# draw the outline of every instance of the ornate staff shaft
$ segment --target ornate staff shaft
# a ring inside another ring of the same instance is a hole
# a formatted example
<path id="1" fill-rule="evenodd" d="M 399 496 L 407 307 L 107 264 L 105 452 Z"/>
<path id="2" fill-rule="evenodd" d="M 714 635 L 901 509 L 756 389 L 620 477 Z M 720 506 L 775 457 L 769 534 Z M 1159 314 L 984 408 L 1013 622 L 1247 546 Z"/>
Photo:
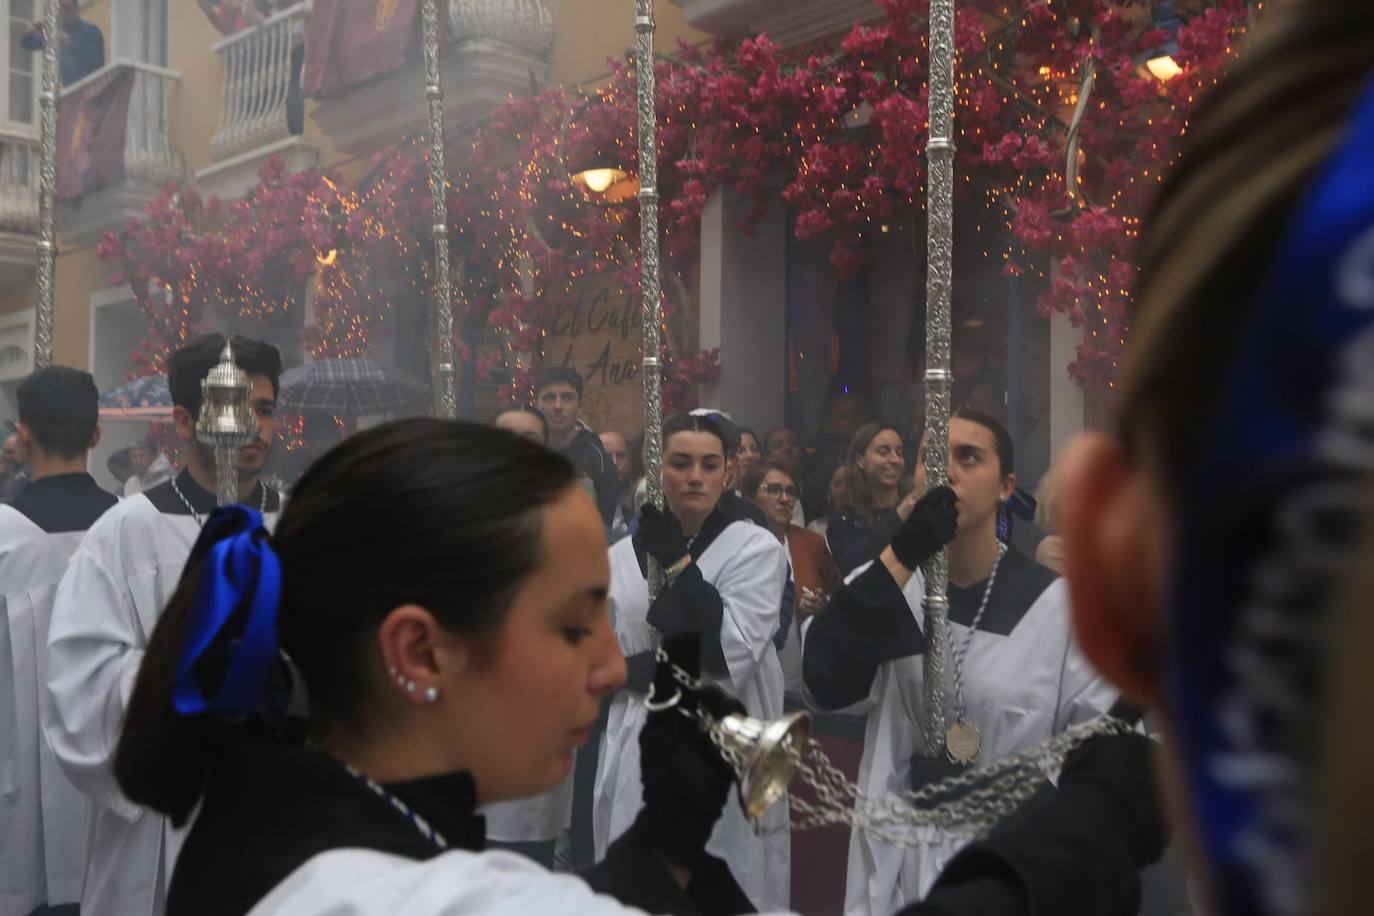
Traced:
<path id="1" fill-rule="evenodd" d="M 34 368 L 44 368 L 52 365 L 55 296 L 57 147 L 57 111 L 59 72 L 59 34 L 61 25 L 59 0 L 49 0 L 46 6 L 43 25 L 44 45 L 42 60 L 41 120 L 40 131 L 39 237 L 37 243 L 37 298 L 35 314 Z"/>
<path id="2" fill-rule="evenodd" d="M 453 337 L 453 318 L 446 207 L 446 180 L 443 115 L 443 94 L 440 75 L 439 12 L 437 0 L 422 0 L 424 61 L 430 133 L 429 178 L 433 211 L 432 235 L 434 246 L 435 298 L 432 328 L 434 411 L 436 416 L 452 419 L 457 417 Z"/>
<path id="3" fill-rule="evenodd" d="M 642 311 L 641 316 L 643 353 L 642 364 L 645 410 L 645 469 L 648 498 L 656 505 L 663 506 L 661 479 L 662 445 L 662 414 L 660 352 L 661 284 L 658 213 L 657 167 L 656 84 L 654 45 L 653 0 L 635 0 L 639 189 L 638 194 L 641 222 Z M 660 576 L 651 561 L 649 580 L 651 594 L 656 594 Z"/>
<path id="4" fill-rule="evenodd" d="M 929 15 L 929 120 L 927 198 L 927 285 L 926 308 L 927 350 L 925 431 L 927 487 L 936 488 L 947 481 L 950 404 L 951 293 L 953 245 L 953 114 L 954 0 L 931 0 Z M 926 613 L 928 645 L 923 670 L 927 744 L 930 755 L 943 754 L 946 726 L 945 706 L 948 653 L 948 555 L 942 550 L 925 568 Z"/>

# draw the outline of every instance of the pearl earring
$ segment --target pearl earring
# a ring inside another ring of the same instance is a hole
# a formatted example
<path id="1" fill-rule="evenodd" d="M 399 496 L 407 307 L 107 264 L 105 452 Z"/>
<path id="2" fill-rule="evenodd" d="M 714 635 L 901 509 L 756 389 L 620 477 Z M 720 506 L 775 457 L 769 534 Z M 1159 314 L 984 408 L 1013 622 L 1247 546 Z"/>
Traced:
<path id="1" fill-rule="evenodd" d="M 405 690 L 409 693 L 414 693 L 416 686 L 415 681 L 406 681 L 405 685 Z"/>
<path id="2" fill-rule="evenodd" d="M 424 696 L 427 703 L 433 703 L 437 701 L 439 693 L 438 688 L 433 686 L 428 686 L 425 691 Z"/>

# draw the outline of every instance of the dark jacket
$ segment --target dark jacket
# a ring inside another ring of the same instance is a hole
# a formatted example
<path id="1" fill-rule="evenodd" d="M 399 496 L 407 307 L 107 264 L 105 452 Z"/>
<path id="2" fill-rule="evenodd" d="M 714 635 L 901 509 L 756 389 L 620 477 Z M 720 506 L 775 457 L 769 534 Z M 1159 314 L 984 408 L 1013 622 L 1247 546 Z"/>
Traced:
<path id="1" fill-rule="evenodd" d="M 603 524 L 608 528 L 612 525 L 618 503 L 619 485 L 618 475 L 613 463 L 606 454 L 598 436 L 584 424 L 579 423 L 576 434 L 571 443 L 561 452 L 590 478 L 595 489 L 596 502 L 603 519 Z"/>
<path id="2" fill-rule="evenodd" d="M 831 512 L 828 518 L 826 538 L 832 555 L 842 575 L 846 576 L 860 565 L 878 558 L 891 541 L 902 521 L 895 508 L 889 508 L 878 513 L 872 525 L 866 526 L 858 517 L 837 511 Z"/>
<path id="3" fill-rule="evenodd" d="M 59 56 L 61 82 L 63 86 L 70 86 L 104 66 L 105 60 L 104 37 L 98 26 L 79 19 L 68 31 L 68 43 L 61 48 Z M 22 36 L 20 43 L 25 50 L 41 50 L 45 44 L 42 32 Z"/>

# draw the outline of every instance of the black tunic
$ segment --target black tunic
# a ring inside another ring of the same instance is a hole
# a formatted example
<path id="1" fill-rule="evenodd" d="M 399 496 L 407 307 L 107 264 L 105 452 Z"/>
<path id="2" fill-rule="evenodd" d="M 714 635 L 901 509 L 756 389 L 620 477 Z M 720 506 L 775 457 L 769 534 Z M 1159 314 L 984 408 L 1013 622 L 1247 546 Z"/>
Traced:
<path id="1" fill-rule="evenodd" d="M 87 472 L 77 472 L 40 478 L 29 483 L 10 504 L 46 533 L 52 534 L 87 530 L 106 511 L 118 502 L 114 496 L 101 489 Z"/>
<path id="2" fill-rule="evenodd" d="M 168 897 L 167 916 L 242 916 L 301 865 L 322 852 L 344 848 L 367 849 L 424 861 L 443 853 L 413 823 L 321 749 L 244 739 L 225 746 L 215 756 L 202 805 L 175 868 Z M 605 860 L 581 875 L 593 889 L 652 912 L 694 916 L 747 913 L 751 908 L 724 863 L 709 856 L 683 891 L 655 854 L 632 828 L 612 845 Z M 469 773 L 464 772 L 385 785 L 386 789 L 444 837 L 450 849 L 481 851 L 485 843 L 485 820 L 475 813 L 475 786 Z"/>

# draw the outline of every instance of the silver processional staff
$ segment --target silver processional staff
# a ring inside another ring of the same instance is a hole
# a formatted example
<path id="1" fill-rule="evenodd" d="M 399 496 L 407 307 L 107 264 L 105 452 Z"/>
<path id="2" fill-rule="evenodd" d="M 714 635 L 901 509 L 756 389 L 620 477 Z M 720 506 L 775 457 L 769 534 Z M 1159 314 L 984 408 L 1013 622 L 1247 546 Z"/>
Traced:
<path id="1" fill-rule="evenodd" d="M 241 448 L 252 443 L 258 435 L 252 405 L 252 383 L 245 371 L 235 362 L 231 341 L 227 336 L 220 360 L 201 382 L 201 405 L 196 427 L 197 441 L 214 449 L 216 477 L 216 500 L 218 507 L 238 503 L 238 453 Z"/>

